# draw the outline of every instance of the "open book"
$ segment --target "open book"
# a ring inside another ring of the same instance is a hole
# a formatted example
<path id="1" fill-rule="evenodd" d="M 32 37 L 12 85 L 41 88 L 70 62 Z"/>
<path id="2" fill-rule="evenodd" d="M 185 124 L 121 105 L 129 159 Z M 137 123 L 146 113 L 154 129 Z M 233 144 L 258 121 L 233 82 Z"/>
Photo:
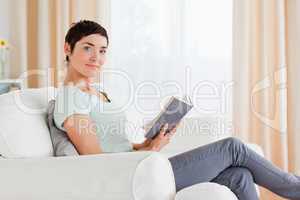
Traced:
<path id="1" fill-rule="evenodd" d="M 188 112 L 192 109 L 193 105 L 189 97 L 187 96 L 181 99 L 173 96 L 170 99 L 164 107 L 164 108 L 159 114 L 150 124 L 146 125 L 145 129 L 146 131 L 145 137 L 148 138 L 154 138 L 158 135 L 160 130 L 164 124 L 168 123 L 168 128 L 166 132 L 166 133 L 170 131 Z"/>

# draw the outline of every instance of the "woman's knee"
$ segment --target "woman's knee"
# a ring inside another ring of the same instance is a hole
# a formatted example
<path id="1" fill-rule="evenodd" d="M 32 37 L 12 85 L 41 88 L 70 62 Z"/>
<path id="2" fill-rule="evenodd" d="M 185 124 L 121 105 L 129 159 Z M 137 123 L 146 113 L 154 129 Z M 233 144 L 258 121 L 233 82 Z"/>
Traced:
<path id="1" fill-rule="evenodd" d="M 239 147 L 244 145 L 244 144 L 240 139 L 233 137 L 229 137 L 223 140 L 223 142 L 227 145 L 225 146 L 232 147 Z"/>
<path id="2" fill-rule="evenodd" d="M 229 142 L 236 144 L 239 144 L 243 142 L 239 139 L 235 137 L 229 137 L 224 140 L 227 140 Z"/>

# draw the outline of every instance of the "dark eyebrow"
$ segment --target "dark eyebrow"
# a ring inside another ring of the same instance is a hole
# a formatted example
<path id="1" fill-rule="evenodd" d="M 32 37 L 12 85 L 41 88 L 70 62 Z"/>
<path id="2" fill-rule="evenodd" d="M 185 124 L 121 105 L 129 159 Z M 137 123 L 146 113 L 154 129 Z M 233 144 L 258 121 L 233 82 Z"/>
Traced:
<path id="1" fill-rule="evenodd" d="M 87 44 L 91 46 L 96 46 L 92 43 L 88 42 L 84 42 L 83 44 Z M 102 46 L 101 49 L 107 49 L 107 46 Z"/>
<path id="2" fill-rule="evenodd" d="M 95 45 L 89 42 L 85 42 L 82 44 L 87 44 L 91 46 L 95 46 Z"/>

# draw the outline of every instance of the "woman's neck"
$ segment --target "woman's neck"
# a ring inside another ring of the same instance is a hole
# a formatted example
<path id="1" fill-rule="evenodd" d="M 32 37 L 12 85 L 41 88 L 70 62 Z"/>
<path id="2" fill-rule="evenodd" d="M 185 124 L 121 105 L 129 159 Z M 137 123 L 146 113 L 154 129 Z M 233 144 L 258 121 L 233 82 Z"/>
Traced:
<path id="1" fill-rule="evenodd" d="M 81 87 L 87 88 L 88 89 L 93 82 L 94 81 L 93 78 L 89 77 L 86 77 L 82 75 L 69 66 L 68 69 L 66 77 L 64 81 L 64 85 L 77 85 Z"/>

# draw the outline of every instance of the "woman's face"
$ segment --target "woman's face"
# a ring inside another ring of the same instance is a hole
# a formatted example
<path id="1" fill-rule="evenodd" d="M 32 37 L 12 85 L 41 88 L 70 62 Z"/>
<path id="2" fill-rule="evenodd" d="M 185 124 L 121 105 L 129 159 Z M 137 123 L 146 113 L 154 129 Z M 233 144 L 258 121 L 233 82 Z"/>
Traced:
<path id="1" fill-rule="evenodd" d="M 68 54 L 69 60 L 69 67 L 70 67 L 74 68 L 77 72 L 86 77 L 94 77 L 98 74 L 106 60 L 107 41 L 105 37 L 104 37 L 99 34 L 92 34 L 82 38 L 81 40 L 77 41 L 75 45 L 72 54 L 71 52 L 69 44 L 65 43 L 65 52 L 67 56 Z"/>

